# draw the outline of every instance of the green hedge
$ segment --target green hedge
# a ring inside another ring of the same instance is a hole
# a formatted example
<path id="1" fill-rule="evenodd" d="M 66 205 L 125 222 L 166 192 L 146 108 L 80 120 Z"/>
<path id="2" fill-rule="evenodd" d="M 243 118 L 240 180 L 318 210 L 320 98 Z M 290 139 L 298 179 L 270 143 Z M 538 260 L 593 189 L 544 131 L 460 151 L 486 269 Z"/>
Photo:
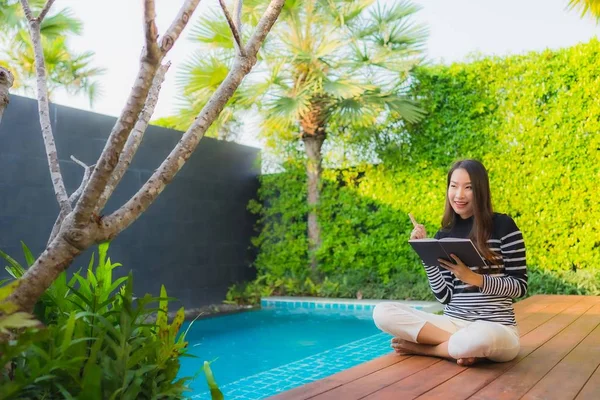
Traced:
<path id="1" fill-rule="evenodd" d="M 305 294 L 353 296 L 360 290 L 365 297 L 401 298 L 430 298 L 422 269 L 406 241 L 411 227 L 406 212 L 411 212 L 426 225 L 431 235 L 437 230 L 443 209 L 446 170 L 457 158 L 474 157 L 481 159 L 489 169 L 495 210 L 511 215 L 525 234 L 530 272 L 530 292 L 600 294 L 600 199 L 600 57 L 600 42 L 593 40 L 589 43 L 562 50 L 499 58 L 486 58 L 469 63 L 421 68 L 415 72 L 414 96 L 419 98 L 428 115 L 422 123 L 405 127 L 410 140 L 393 152 L 393 145 L 379 151 L 384 162 L 378 165 L 365 165 L 341 171 L 325 170 L 320 213 L 323 243 L 320 253 L 320 279 L 326 278 L 327 289 L 313 285 L 315 278 L 308 273 L 305 212 L 305 176 L 302 168 L 289 166 L 285 174 L 263 176 L 258 200 L 249 208 L 260 215 L 260 232 L 254 243 L 259 250 L 256 264 L 260 281 L 246 290 L 262 290 L 262 294 Z M 234 289 L 230 299 L 240 299 L 240 293 Z"/>

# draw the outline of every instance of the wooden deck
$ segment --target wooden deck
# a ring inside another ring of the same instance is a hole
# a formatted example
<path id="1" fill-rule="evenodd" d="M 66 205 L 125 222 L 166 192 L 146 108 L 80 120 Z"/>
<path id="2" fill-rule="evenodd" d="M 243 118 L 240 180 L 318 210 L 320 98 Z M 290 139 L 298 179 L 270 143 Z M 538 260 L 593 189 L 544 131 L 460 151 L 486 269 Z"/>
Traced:
<path id="1" fill-rule="evenodd" d="M 519 399 L 600 400 L 600 296 L 561 296 L 537 295 L 516 303 L 515 308 L 521 335 L 521 352 L 515 360 L 507 363 L 484 363 L 471 367 L 461 367 L 451 361 L 419 356 L 400 356 L 393 353 L 321 380 L 277 395 L 272 400 L 330 399 L 335 400 L 376 399 L 475 399 L 480 400 Z"/>

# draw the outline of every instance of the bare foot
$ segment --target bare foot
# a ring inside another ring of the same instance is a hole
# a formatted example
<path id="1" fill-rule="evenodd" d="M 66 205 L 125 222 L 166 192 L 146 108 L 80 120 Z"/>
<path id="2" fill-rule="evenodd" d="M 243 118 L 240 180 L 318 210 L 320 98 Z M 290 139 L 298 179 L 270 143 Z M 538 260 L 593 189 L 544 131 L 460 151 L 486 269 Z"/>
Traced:
<path id="1" fill-rule="evenodd" d="M 417 346 L 419 345 L 399 338 L 393 338 L 391 341 L 391 346 L 395 351 L 397 353 L 404 355 L 421 354 L 417 351 L 420 350 Z"/>
<path id="2" fill-rule="evenodd" d="M 443 357 L 447 357 L 447 350 L 445 355 L 443 351 L 440 351 L 440 346 L 447 348 L 447 346 L 437 345 L 430 345 L 414 343 L 403 339 L 397 338 L 393 338 L 391 342 L 391 347 L 398 353 L 402 355 L 421 355 Z"/>
<path id="3" fill-rule="evenodd" d="M 438 345 L 432 345 L 420 344 L 397 338 L 393 338 L 391 342 L 391 346 L 398 354 L 405 355 L 419 355 L 439 357 L 453 360 L 453 358 L 449 356 L 447 348 L 447 341 Z M 482 359 L 480 358 L 471 357 L 469 358 L 463 358 L 456 360 L 458 365 L 466 367 L 474 365 Z"/>
<path id="4" fill-rule="evenodd" d="M 471 366 L 481 360 L 480 358 L 471 357 L 469 358 L 462 358 L 457 360 L 457 364 L 461 366 Z"/>

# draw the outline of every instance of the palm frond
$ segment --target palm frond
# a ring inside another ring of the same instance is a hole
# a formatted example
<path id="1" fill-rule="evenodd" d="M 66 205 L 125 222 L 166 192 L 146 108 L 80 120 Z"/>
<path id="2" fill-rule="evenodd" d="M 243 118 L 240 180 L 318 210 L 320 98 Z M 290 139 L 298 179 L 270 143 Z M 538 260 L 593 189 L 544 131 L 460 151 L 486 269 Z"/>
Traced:
<path id="1" fill-rule="evenodd" d="M 7 32 L 9 30 L 21 27 L 23 23 L 24 17 L 21 6 L 19 2 L 10 2 L 7 0 L 0 0 L 0 25 L 3 31 Z"/>
<path id="2" fill-rule="evenodd" d="M 370 11 L 369 15 L 363 18 L 352 28 L 354 32 L 354 36 L 359 39 L 381 48 L 385 48 L 396 51 L 410 48 L 414 51 L 420 51 L 424 45 L 428 34 L 428 29 L 424 26 L 411 21 L 412 17 L 420 8 L 405 1 L 395 3 L 391 7 L 379 3 Z"/>
<path id="3" fill-rule="evenodd" d="M 581 18 L 588 14 L 596 18 L 597 22 L 600 22 L 600 0 L 569 0 L 568 7 L 571 10 L 578 10 L 581 14 Z"/>
<path id="4" fill-rule="evenodd" d="M 407 97 L 403 96 L 387 94 L 380 96 L 380 100 L 384 101 L 391 112 L 410 123 L 415 123 L 419 121 L 424 117 L 425 113 L 414 101 Z"/>
<path id="5" fill-rule="evenodd" d="M 335 105 L 331 118 L 335 119 L 337 125 L 345 125 L 363 128 L 374 125 L 385 115 L 389 113 L 397 118 L 412 123 L 419 121 L 424 116 L 424 112 L 414 101 L 403 95 L 392 92 L 385 92 L 378 89 L 366 91 L 359 96 L 339 100 Z"/>
<path id="6" fill-rule="evenodd" d="M 290 21 L 298 21 L 303 11 L 303 9 L 307 2 L 304 0 L 287 0 L 283 7 L 279 18 L 283 20 Z"/>
<path id="7" fill-rule="evenodd" d="M 177 114 L 168 118 L 169 127 L 175 129 L 183 131 L 187 130 L 205 106 L 210 98 L 210 92 L 203 95 L 197 94 L 192 97 L 180 98 L 180 106 Z M 228 140 L 236 137 L 240 133 L 241 122 L 233 109 L 230 107 L 224 109 L 206 132 L 206 136 Z M 235 102 L 234 98 L 229 102 Z"/>
<path id="8" fill-rule="evenodd" d="M 298 120 L 303 115 L 310 111 L 310 94 L 305 92 L 300 94 L 297 96 L 278 96 L 267 100 L 265 108 L 269 114 L 269 118 L 278 118 L 290 121 Z"/>
<path id="9" fill-rule="evenodd" d="M 326 13 L 331 19 L 335 27 L 344 27 L 347 25 L 352 25 L 357 18 L 366 10 L 376 2 L 376 0 L 319 0 L 320 8 L 320 12 Z"/>
<path id="10" fill-rule="evenodd" d="M 208 48 L 234 49 L 233 36 L 229 27 L 223 15 L 218 13 L 216 10 L 212 10 L 198 19 L 191 29 L 189 39 L 201 43 Z"/>
<path id="11" fill-rule="evenodd" d="M 409 49 L 414 52 L 422 50 L 429 33 L 428 28 L 422 25 L 413 23 L 405 20 L 393 26 L 384 32 L 374 36 L 372 40 L 381 47 L 383 47 L 397 51 L 403 51 Z"/>
<path id="12" fill-rule="evenodd" d="M 21 27 L 23 24 L 25 16 L 21 5 L 19 1 L 12 0 L 0 0 L 0 26 L 4 29 L 12 27 Z M 30 0 L 29 5 L 34 12 L 39 12 L 43 7 L 45 3 L 45 0 Z"/>
<path id="13" fill-rule="evenodd" d="M 259 136 L 265 139 L 265 146 L 269 148 L 274 148 L 281 146 L 281 142 L 286 143 L 292 142 L 299 137 L 300 130 L 296 121 L 283 116 L 273 115 L 266 115 L 262 122 L 261 121 Z"/>
<path id="14" fill-rule="evenodd" d="M 228 74 L 231 67 L 231 60 L 215 55 L 211 55 L 207 56 L 201 52 L 196 52 L 191 59 L 182 65 L 180 73 L 177 74 L 176 81 L 177 85 L 181 88 L 182 92 L 185 96 L 190 96 L 200 92 L 205 93 L 214 91 L 221 84 Z"/>
<path id="15" fill-rule="evenodd" d="M 248 76 L 246 83 L 239 88 L 240 106 L 248 108 L 256 104 L 260 105 L 269 95 L 282 95 L 292 91 L 292 82 L 289 81 L 283 72 L 286 65 L 285 60 L 277 60 L 280 62 L 273 62 L 270 67 L 263 70 L 257 69 L 254 74 Z"/>
<path id="16" fill-rule="evenodd" d="M 65 8 L 55 14 L 46 17 L 42 22 L 40 29 L 41 35 L 49 39 L 55 39 L 59 37 L 64 37 L 70 34 L 79 35 L 82 33 L 83 27 L 83 23 L 75 17 L 71 9 Z"/>
<path id="17" fill-rule="evenodd" d="M 44 55 L 49 88 L 51 92 L 60 87 L 73 94 L 84 93 L 88 98 L 91 104 L 97 99 L 100 93 L 98 84 L 94 79 L 105 72 L 104 68 L 92 67 L 93 52 L 75 53 L 68 47 L 66 37 L 60 36 L 53 39 L 42 37 L 42 47 Z M 27 37 L 15 41 L 24 45 L 14 47 L 6 53 L 10 58 L 12 66 L 25 81 L 34 80 L 35 76 L 35 61 L 32 47 Z"/>
<path id="18" fill-rule="evenodd" d="M 407 0 L 406 0 L 392 2 L 391 8 L 388 3 L 378 2 L 376 6 L 370 12 L 370 17 L 379 25 L 392 24 L 400 20 L 402 20 L 412 16 L 421 9 L 421 7 Z"/>
<path id="19" fill-rule="evenodd" d="M 323 85 L 323 91 L 334 97 L 343 99 L 356 97 L 369 90 L 375 90 L 374 86 L 367 83 L 363 80 L 358 79 L 354 79 L 351 77 L 344 77 L 334 80 L 330 79 L 326 79 Z"/>
<path id="20" fill-rule="evenodd" d="M 260 51 L 257 65 L 224 110 L 224 126 L 235 121 L 239 113 L 249 109 L 256 110 L 262 116 L 261 137 L 298 138 L 300 127 L 311 123 L 335 126 L 369 126 L 392 114 L 407 121 L 414 121 L 423 116 L 417 106 L 402 95 L 411 69 L 420 62 L 427 31 L 410 21 L 418 8 L 407 1 L 365 0 L 288 0 L 268 40 Z M 200 20 L 192 31 L 192 39 L 198 43 L 201 53 L 193 54 L 181 69 L 177 79 L 181 94 L 181 118 L 190 123 L 210 94 L 225 77 L 234 58 L 233 41 L 228 27 L 222 15 L 214 14 L 207 19 Z M 263 0 L 246 0 L 244 6 L 245 20 L 252 22 L 265 5 Z"/>
<path id="21" fill-rule="evenodd" d="M 86 82 L 83 88 L 83 90 L 87 95 L 90 107 L 93 107 L 96 102 L 99 98 L 103 96 L 104 92 L 99 82 L 97 81 L 92 81 L 90 82 Z"/>
<path id="22" fill-rule="evenodd" d="M 248 24 L 255 27 L 263 14 L 266 6 L 266 3 L 260 0 L 247 0 L 243 2 L 242 20 L 244 24 Z"/>
<path id="23" fill-rule="evenodd" d="M 336 125 L 344 126 L 361 127 L 371 126 L 376 124 L 379 115 L 383 112 L 384 108 L 381 104 L 377 104 L 370 102 L 366 102 L 361 96 L 356 96 L 358 97 L 342 99 L 334 105 L 330 118 L 335 121 Z"/>

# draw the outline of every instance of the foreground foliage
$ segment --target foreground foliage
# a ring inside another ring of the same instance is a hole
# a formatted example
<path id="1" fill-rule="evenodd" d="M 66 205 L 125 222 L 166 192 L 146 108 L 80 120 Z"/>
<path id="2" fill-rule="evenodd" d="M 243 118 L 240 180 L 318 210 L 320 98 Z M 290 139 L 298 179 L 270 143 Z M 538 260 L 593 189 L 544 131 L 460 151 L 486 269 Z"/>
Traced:
<path id="1" fill-rule="evenodd" d="M 180 364 L 179 357 L 186 356 L 186 332 L 179 332 L 184 319 L 184 309 L 180 308 L 170 324 L 167 319 L 169 298 L 163 285 L 159 299 L 148 295 L 140 298 L 134 296 L 132 275 L 117 278 L 113 276 L 114 269 L 121 265 L 113 262 L 107 257 L 108 243 L 99 245 L 97 262 L 93 254 L 86 270 L 75 273 L 69 280 L 63 272 L 37 303 L 34 314 L 44 326 L 14 332 L 13 340 L 0 342 L 0 365 L 9 366 L 1 371 L 0 399 L 39 399 L 74 398 L 87 399 L 178 399 L 183 397 L 191 377 L 178 378 Z M 6 268 L 14 278 L 18 278 L 26 271 L 17 261 L 5 254 L 0 253 L 10 265 Z M 28 248 L 23 245 L 28 265 L 35 260 Z M 20 282 L 16 280 L 0 290 L 6 290 Z M 20 327 L 33 325 L 29 323 Z"/>

